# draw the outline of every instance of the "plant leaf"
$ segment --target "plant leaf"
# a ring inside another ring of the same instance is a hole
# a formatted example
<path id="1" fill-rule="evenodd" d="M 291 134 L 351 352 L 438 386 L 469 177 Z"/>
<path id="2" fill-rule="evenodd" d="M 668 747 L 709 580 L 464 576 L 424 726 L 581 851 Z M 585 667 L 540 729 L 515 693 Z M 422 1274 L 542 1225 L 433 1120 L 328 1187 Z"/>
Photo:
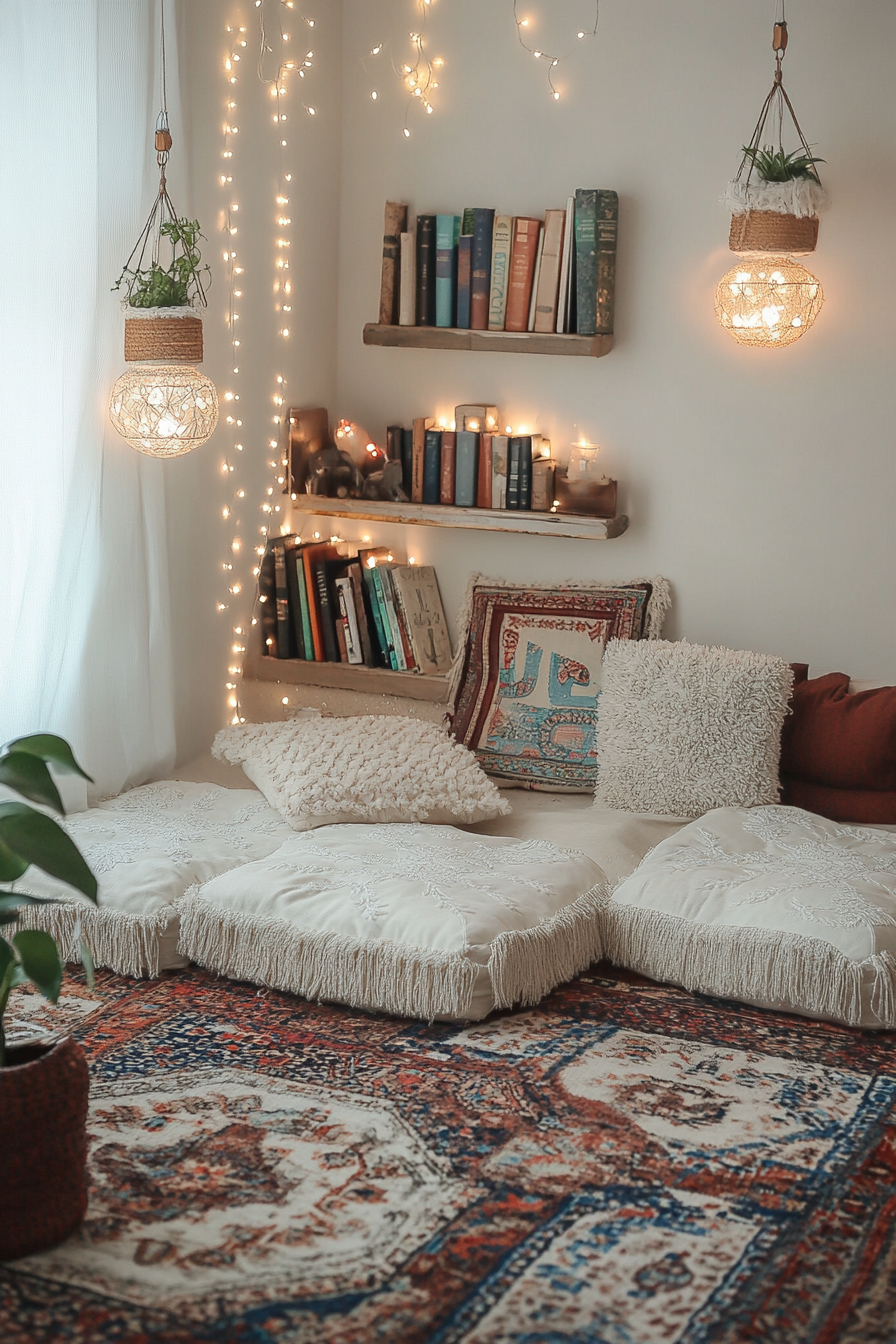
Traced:
<path id="1" fill-rule="evenodd" d="M 58 999 L 63 977 L 63 968 L 55 942 L 51 936 L 42 930 L 29 929 L 18 932 L 13 940 L 24 974 L 50 1002 L 55 1003 Z"/>
<path id="2" fill-rule="evenodd" d="M 0 805 L 0 843 L 15 855 L 78 890 L 95 903 L 97 894 L 97 881 L 77 847 L 65 831 L 51 818 L 21 803 L 3 801 Z"/>
<path id="3" fill-rule="evenodd" d="M 30 865 L 28 861 L 19 856 L 0 841 L 0 882 L 13 882 L 25 872 Z"/>
<path id="4" fill-rule="evenodd" d="M 92 778 L 81 767 L 76 760 L 69 745 L 64 739 L 52 734 L 34 734 L 9 742 L 6 746 L 7 751 L 25 752 L 34 755 L 47 762 L 52 762 L 62 773 L 74 773 L 92 783 Z"/>
<path id="5" fill-rule="evenodd" d="M 13 751 L 0 757 L 0 784 L 8 786 L 30 801 L 48 806 L 61 813 L 65 812 L 62 801 L 48 769 L 43 759 L 26 751 Z"/>
<path id="6" fill-rule="evenodd" d="M 88 987 L 93 990 L 95 983 L 95 966 L 92 951 L 86 942 L 82 940 L 80 944 L 80 951 L 81 961 Z"/>
<path id="7" fill-rule="evenodd" d="M 14 893 L 0 892 L 0 926 L 16 922 L 18 918 L 18 911 L 25 906 L 38 905 L 50 905 L 58 903 L 51 898 L 40 898 L 27 893 Z"/>

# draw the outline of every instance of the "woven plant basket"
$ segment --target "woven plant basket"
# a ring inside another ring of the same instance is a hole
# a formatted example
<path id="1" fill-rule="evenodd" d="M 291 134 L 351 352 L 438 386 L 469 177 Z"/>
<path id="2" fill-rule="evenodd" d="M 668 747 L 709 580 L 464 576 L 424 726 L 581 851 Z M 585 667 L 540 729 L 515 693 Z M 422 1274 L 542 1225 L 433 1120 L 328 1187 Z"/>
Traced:
<path id="1" fill-rule="evenodd" d="M 742 254 L 759 252 L 764 253 L 798 255 L 814 252 L 817 242 L 819 223 L 817 216 L 799 216 L 764 210 L 750 210 L 732 216 L 729 237 L 729 247 L 734 252 Z"/>
<path id="2" fill-rule="evenodd" d="M 3 1169 L 0 1181 L 0 1261 L 11 1260 L 53 1247 L 73 1233 L 82 1222 L 87 1206 L 86 1161 L 87 1144 L 86 1125 L 90 1072 L 82 1049 L 72 1038 L 68 1037 L 51 1046 L 34 1045 L 8 1049 L 6 1066 L 0 1069 L 0 1152 L 3 1156 Z"/>
<path id="3" fill-rule="evenodd" d="M 203 335 L 202 320 L 194 316 L 179 317 L 129 318 L 125 320 L 125 339 L 124 346 L 125 360 L 129 362 L 160 360 L 181 360 L 192 363 L 200 363 L 203 358 Z"/>

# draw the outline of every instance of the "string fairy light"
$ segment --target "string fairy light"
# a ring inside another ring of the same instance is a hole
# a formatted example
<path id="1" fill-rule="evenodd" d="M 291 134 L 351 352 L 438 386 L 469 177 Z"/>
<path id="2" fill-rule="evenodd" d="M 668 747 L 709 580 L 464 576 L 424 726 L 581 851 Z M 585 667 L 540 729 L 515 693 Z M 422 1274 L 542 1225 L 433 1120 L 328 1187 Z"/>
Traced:
<path id="1" fill-rule="evenodd" d="M 535 25 L 531 17 L 519 18 L 519 0 L 512 0 L 513 15 L 517 31 L 517 36 L 521 46 L 535 59 L 545 63 L 550 94 L 553 101 L 559 101 L 562 95 L 555 82 L 555 73 L 561 62 L 569 58 L 574 48 L 561 55 L 551 54 L 531 44 L 527 39 Z M 592 28 L 578 28 L 576 35 L 576 42 L 598 35 L 599 13 L 600 0 L 594 0 L 594 16 Z"/>
<path id="2" fill-rule="evenodd" d="M 408 94 L 402 131 L 404 139 L 410 139 L 412 134 L 409 123 L 412 108 L 419 104 L 426 115 L 431 115 L 434 109 L 431 99 L 431 92 L 439 87 L 437 73 L 446 65 L 443 57 L 430 58 L 426 47 L 425 30 L 430 10 L 436 0 L 414 0 L 415 10 L 419 11 L 420 25 L 408 34 L 411 44 L 411 54 L 409 60 L 398 63 L 390 56 L 391 68 Z M 380 40 L 367 53 L 367 57 L 379 57 L 392 44 L 388 41 Z M 378 100 L 379 94 L 377 88 L 371 88 L 370 97 L 374 103 Z M 365 57 L 361 63 L 369 77 Z"/>

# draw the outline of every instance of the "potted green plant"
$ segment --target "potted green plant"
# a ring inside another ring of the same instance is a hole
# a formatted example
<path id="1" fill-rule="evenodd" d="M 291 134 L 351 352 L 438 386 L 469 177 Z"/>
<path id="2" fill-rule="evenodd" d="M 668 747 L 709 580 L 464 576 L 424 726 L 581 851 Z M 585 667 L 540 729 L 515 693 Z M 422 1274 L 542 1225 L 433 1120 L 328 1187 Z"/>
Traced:
<path id="1" fill-rule="evenodd" d="M 144 265 L 147 237 L 143 236 L 122 271 L 112 289 L 124 291 L 128 317 L 125 324 L 125 359 L 130 362 L 152 359 L 174 359 L 201 362 L 203 355 L 202 322 L 196 314 L 196 307 L 205 305 L 205 287 L 210 277 L 210 267 L 202 263 L 199 242 L 203 238 L 198 221 L 172 214 L 158 225 L 158 238 L 149 258 L 149 265 Z M 159 256 L 164 249 L 168 255 L 165 265 Z"/>
<path id="2" fill-rule="evenodd" d="M 0 1261 L 17 1258 L 57 1244 L 76 1229 L 86 1212 L 86 1121 L 89 1079 L 87 1063 L 81 1048 L 70 1036 L 51 1044 L 6 1045 L 5 1019 L 12 989 L 29 982 L 52 1003 L 58 999 L 64 968 L 52 936 L 40 929 L 20 928 L 10 937 L 0 936 L 0 1150 L 3 1154 L 3 1173 L 0 1188 Z M 0 804 L 0 926 L 4 931 L 19 921 L 22 908 L 53 902 L 7 888 L 35 865 L 96 903 L 97 881 L 74 842 L 44 808 L 64 814 L 63 803 L 47 766 L 88 779 L 64 740 L 48 733 L 19 738 L 0 750 L 0 784 L 29 802 L 6 797 Z M 89 976 L 93 970 L 88 950 L 82 949 Z"/>
<path id="3" fill-rule="evenodd" d="M 739 253 L 766 252 L 796 255 L 813 251 L 816 245 L 819 225 L 818 215 L 828 204 L 827 194 L 821 183 L 816 165 L 825 161 L 811 154 L 805 146 L 787 153 L 782 147 L 750 145 L 743 147 L 743 160 L 737 177 L 729 184 L 724 198 L 732 213 L 729 243 L 731 250 Z"/>

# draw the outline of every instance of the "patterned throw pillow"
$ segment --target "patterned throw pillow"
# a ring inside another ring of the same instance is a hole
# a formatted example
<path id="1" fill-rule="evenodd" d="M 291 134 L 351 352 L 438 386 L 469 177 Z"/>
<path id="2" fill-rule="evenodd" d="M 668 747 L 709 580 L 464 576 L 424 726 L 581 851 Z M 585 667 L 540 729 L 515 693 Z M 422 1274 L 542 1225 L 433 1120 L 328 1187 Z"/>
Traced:
<path id="1" fill-rule="evenodd" d="M 596 792 L 596 806 L 633 812 L 695 817 L 720 806 L 755 806 L 777 802 L 781 732 L 793 681 L 793 671 L 783 659 L 752 652 L 661 641 L 637 645 L 617 640 L 606 650 L 599 736 L 600 768 Z"/>
<path id="2" fill-rule="evenodd" d="M 603 649 L 608 639 L 629 640 L 658 637 L 670 599 L 668 583 L 663 579 L 608 585 L 572 583 L 549 586 L 516 585 L 473 575 L 461 624 L 460 653 L 455 665 L 450 695 L 453 729 L 457 740 L 472 749 L 483 768 L 506 787 L 589 793 L 594 787 L 597 771 L 596 732 Z"/>

